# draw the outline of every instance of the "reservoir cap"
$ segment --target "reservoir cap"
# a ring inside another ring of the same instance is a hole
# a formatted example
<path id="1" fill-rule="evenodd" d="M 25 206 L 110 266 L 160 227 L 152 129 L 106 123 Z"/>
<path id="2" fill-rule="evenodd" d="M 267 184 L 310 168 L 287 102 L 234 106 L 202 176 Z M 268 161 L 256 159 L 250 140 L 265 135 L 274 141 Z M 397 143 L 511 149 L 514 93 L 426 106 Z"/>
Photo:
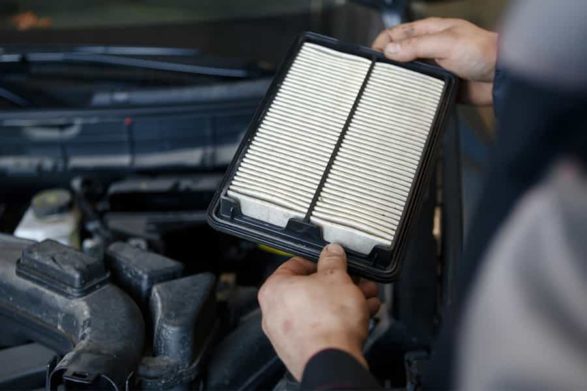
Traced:
<path id="1" fill-rule="evenodd" d="M 55 188 L 57 189 L 51 189 L 40 192 L 35 195 L 32 201 L 32 209 L 34 214 L 37 218 L 41 218 L 64 213 L 70 210 L 72 205 L 72 197 L 70 192 L 65 189 Z"/>

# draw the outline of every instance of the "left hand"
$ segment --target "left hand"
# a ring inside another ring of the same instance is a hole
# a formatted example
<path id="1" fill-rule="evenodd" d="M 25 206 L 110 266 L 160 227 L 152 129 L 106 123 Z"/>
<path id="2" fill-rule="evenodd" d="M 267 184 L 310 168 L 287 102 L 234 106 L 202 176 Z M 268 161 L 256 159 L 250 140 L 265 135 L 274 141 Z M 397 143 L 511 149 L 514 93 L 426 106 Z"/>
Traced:
<path id="1" fill-rule="evenodd" d="M 464 80 L 461 98 L 462 102 L 480 106 L 492 104 L 492 89 L 497 60 L 498 44 L 498 34 L 485 30 L 467 21 L 459 19 L 433 18 L 428 18 L 413 22 L 399 25 L 381 32 L 372 45 L 374 49 L 384 52 L 385 56 L 393 60 L 403 62 L 419 59 L 432 59 L 440 66 L 454 73 Z"/>
<path id="2" fill-rule="evenodd" d="M 362 353 L 362 346 L 368 335 L 368 320 L 379 310 L 378 287 L 374 282 L 363 280 L 356 285 L 347 272 L 346 256 L 342 247 L 336 244 L 330 244 L 324 248 L 317 264 L 296 256 L 281 265 L 259 290 L 259 300 L 263 316 L 262 324 L 264 332 L 268 336 L 278 355 L 295 378 L 300 380 L 305 366 L 312 356 L 321 351 L 330 348 L 338 349 L 349 353 L 365 366 L 367 365 Z"/>

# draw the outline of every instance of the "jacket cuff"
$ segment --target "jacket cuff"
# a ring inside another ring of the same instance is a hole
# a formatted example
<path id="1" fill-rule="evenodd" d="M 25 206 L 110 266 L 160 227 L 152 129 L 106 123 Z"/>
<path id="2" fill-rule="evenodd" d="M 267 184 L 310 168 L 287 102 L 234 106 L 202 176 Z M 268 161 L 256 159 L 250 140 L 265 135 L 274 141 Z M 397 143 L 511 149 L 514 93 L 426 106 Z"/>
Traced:
<path id="1" fill-rule="evenodd" d="M 307 363 L 302 376 L 301 387 L 302 390 L 357 389 L 380 389 L 380 386 L 367 369 L 362 365 L 351 355 L 341 350 L 335 349 L 326 349 L 315 354 Z"/>

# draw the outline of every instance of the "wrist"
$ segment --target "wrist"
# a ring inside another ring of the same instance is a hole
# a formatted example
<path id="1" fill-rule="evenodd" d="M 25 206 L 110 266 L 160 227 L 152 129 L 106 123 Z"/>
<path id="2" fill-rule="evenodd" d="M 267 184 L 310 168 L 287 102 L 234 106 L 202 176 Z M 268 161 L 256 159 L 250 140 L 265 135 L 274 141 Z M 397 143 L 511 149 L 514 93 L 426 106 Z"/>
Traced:
<path id="1" fill-rule="evenodd" d="M 493 32 L 488 34 L 486 42 L 484 51 L 485 63 L 488 64 L 483 76 L 480 81 L 488 83 L 492 83 L 494 79 L 497 61 L 498 45 L 498 34 Z"/>

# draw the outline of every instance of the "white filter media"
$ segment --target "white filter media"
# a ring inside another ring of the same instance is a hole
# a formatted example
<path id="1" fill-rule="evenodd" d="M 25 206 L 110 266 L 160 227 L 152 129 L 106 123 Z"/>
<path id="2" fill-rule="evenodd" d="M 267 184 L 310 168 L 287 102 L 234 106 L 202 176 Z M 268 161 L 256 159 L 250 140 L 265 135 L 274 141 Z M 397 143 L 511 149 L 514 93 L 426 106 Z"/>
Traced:
<path id="1" fill-rule="evenodd" d="M 311 43 L 305 43 L 297 55 L 259 127 L 229 187 L 227 195 L 239 201 L 241 212 L 246 216 L 282 227 L 293 217 L 303 218 L 307 213 L 335 146 L 369 69 L 371 61 L 361 57 L 343 53 Z"/>
<path id="2" fill-rule="evenodd" d="M 324 239 L 329 242 L 336 242 L 366 255 L 377 245 L 390 246 L 402 217 L 421 157 L 436 114 L 444 87 L 444 81 L 386 63 L 377 63 L 374 67 L 363 94 L 331 168 L 311 216 L 311 221 L 322 227 Z"/>
<path id="3" fill-rule="evenodd" d="M 371 59 L 344 53 L 311 43 L 305 43 L 299 51 L 264 115 L 229 185 L 227 195 L 238 201 L 243 215 L 283 228 L 291 218 L 310 218 L 310 222 L 321 227 L 324 241 L 340 243 L 348 249 L 367 255 L 376 245 L 391 246 L 403 217 L 445 87 L 443 80 L 383 62 L 372 63 Z"/>

